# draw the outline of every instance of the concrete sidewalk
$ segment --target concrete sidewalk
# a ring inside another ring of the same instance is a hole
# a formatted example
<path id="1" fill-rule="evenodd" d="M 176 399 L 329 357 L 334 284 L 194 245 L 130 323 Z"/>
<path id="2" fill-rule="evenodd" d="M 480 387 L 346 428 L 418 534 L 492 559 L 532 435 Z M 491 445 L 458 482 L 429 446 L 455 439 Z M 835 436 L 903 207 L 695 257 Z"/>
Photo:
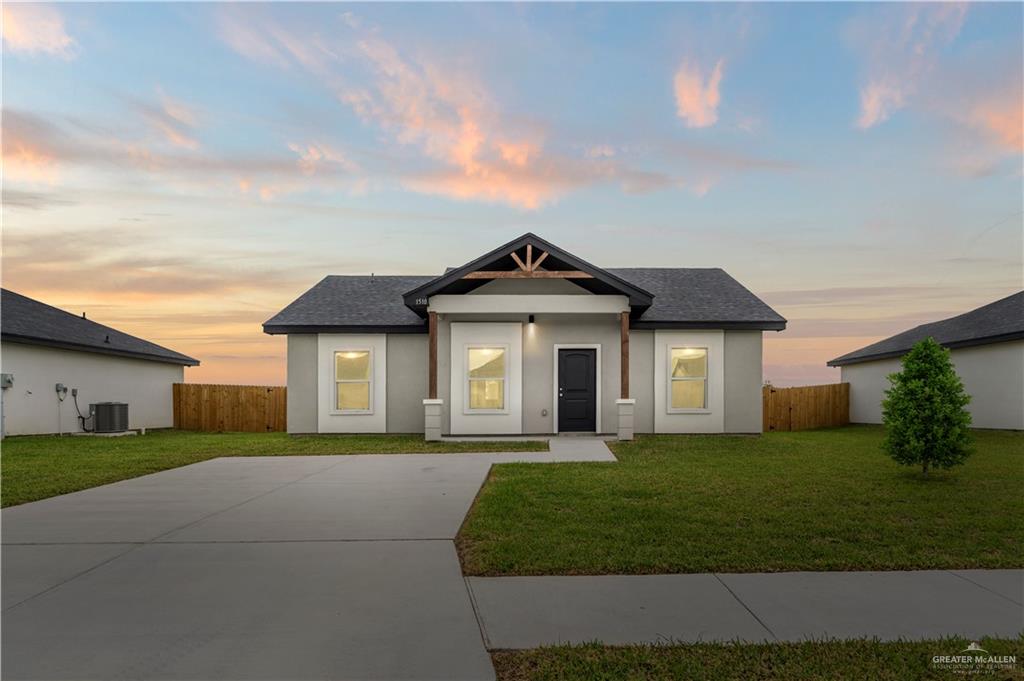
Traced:
<path id="1" fill-rule="evenodd" d="M 544 645 L 598 641 L 610 644 L 711 641 L 796 641 L 805 639 L 875 637 L 886 640 L 905 638 L 918 639 L 958 635 L 976 639 L 986 635 L 1014 637 L 1024 629 L 1024 570 L 967 570 L 961 571 L 867 572 L 804 572 L 753 574 L 693 574 L 667 575 L 466 578 L 489 649 L 530 648 Z"/>

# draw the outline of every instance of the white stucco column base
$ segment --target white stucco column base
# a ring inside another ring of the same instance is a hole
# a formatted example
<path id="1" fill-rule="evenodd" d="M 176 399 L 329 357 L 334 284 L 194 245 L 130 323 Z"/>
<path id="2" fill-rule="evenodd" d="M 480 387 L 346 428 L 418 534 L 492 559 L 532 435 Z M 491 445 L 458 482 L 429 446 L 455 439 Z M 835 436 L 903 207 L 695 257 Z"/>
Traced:
<path id="1" fill-rule="evenodd" d="M 616 399 L 618 422 L 617 435 L 619 441 L 630 441 L 634 439 L 634 414 L 636 399 Z"/>
<path id="2" fill-rule="evenodd" d="M 444 401 L 440 399 L 423 399 L 425 422 L 425 428 L 424 432 L 426 441 L 439 441 L 442 439 L 441 430 L 441 424 Z"/>

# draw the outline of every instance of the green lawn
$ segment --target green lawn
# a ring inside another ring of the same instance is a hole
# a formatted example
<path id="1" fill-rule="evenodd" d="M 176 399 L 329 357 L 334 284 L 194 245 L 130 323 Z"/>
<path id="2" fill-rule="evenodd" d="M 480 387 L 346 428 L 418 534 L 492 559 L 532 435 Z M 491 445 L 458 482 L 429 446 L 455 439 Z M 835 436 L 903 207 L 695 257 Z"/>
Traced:
<path id="1" fill-rule="evenodd" d="M 358 435 L 293 437 L 283 433 L 202 433 L 168 430 L 149 432 L 145 435 L 112 438 L 77 436 L 33 436 L 11 437 L 4 440 L 0 454 L 0 500 L 4 507 L 32 501 L 223 456 L 252 456 L 387 453 L 449 453 L 458 452 L 547 450 L 547 443 L 542 441 L 493 442 L 424 442 L 422 435 Z"/>
<path id="2" fill-rule="evenodd" d="M 472 575 L 641 573 L 1024 567 L 1024 433 L 976 431 L 976 451 L 963 467 L 922 478 L 918 470 L 898 466 L 881 452 L 882 427 L 852 427 L 748 437 L 700 436 L 642 436 L 632 443 L 612 443 L 619 463 L 551 464 L 508 464 L 494 467 L 459 535 L 458 544 L 465 572 Z"/>
<path id="3" fill-rule="evenodd" d="M 885 642 L 861 640 L 749 645 L 703 643 L 682 645 L 610 647 L 597 645 L 563 646 L 520 651 L 494 651 L 492 655 L 499 681 L 630 681 L 676 679 L 691 681 L 813 681 L 835 680 L 911 681 L 974 678 L 998 680 L 1024 678 L 1024 647 L 1019 640 L 983 639 L 978 643 L 993 656 L 1016 655 L 1016 669 L 977 676 L 970 676 L 936 668 L 931 662 L 934 655 L 957 655 L 968 646 L 969 641 L 951 638 L 942 640 Z"/>

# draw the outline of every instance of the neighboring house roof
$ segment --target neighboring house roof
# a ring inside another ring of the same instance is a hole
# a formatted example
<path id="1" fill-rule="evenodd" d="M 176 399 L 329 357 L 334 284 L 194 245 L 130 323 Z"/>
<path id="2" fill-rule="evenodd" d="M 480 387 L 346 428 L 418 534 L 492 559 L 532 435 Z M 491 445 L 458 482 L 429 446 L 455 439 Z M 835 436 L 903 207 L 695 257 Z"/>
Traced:
<path id="1" fill-rule="evenodd" d="M 983 345 L 1012 340 L 1024 339 L 1024 290 L 1007 297 L 958 316 L 918 326 L 878 342 L 839 357 L 827 362 L 828 366 L 841 366 L 855 363 L 902 356 L 919 340 L 931 337 L 947 348 L 957 348 Z"/>
<path id="2" fill-rule="evenodd" d="M 3 288 L 0 300 L 0 338 L 5 341 L 127 357 L 196 367 L 200 363 L 196 359 L 46 304 Z"/>
<path id="3" fill-rule="evenodd" d="M 596 268 L 529 233 L 460 268 L 449 269 L 442 276 L 327 276 L 263 325 L 268 334 L 340 332 L 424 333 L 427 329 L 422 302 L 415 300 L 444 292 L 465 293 L 490 281 L 486 279 L 463 280 L 464 273 L 484 269 L 516 268 L 508 253 L 529 243 L 548 251 L 545 266 L 551 261 L 552 269 L 579 269 L 593 275 L 594 279 L 572 279 L 573 283 L 592 292 L 628 295 L 633 306 L 632 328 L 701 328 L 783 330 L 787 321 L 720 268 Z"/>

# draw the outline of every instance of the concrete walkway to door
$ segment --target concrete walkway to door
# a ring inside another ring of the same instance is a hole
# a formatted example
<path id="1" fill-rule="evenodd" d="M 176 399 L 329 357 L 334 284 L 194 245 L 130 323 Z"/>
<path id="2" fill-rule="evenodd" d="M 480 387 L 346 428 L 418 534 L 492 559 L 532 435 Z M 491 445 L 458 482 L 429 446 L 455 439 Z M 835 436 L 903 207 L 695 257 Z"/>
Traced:
<path id="1" fill-rule="evenodd" d="M 4 679 L 492 679 L 494 675 L 452 541 L 492 463 L 616 460 L 602 441 L 554 438 L 550 452 L 222 458 L 2 510 L 3 670 Z"/>

